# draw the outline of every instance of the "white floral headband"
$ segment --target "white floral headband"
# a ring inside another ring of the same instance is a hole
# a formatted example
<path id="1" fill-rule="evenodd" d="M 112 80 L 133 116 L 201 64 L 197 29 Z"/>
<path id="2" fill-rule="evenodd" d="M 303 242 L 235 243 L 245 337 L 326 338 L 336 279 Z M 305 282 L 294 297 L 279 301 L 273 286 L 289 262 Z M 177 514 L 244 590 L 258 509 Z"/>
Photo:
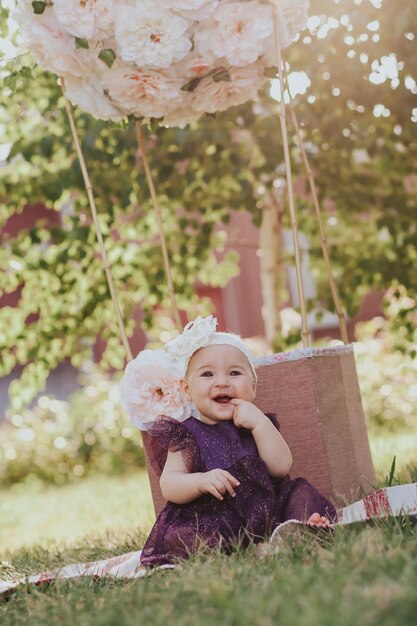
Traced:
<path id="1" fill-rule="evenodd" d="M 230 345 L 240 350 L 246 357 L 251 367 L 256 381 L 257 377 L 253 354 L 238 335 L 232 333 L 216 332 L 217 319 L 210 315 L 205 318 L 199 316 L 185 326 L 183 332 L 176 337 L 165 344 L 164 348 L 175 363 L 181 363 L 185 374 L 187 370 L 189 362 L 192 356 L 197 350 L 210 345 Z"/>
<path id="2" fill-rule="evenodd" d="M 121 405 L 127 412 L 131 422 L 141 430 L 148 430 L 156 420 L 167 417 L 181 422 L 191 416 L 193 406 L 183 378 L 186 372 L 190 358 L 198 350 L 209 345 L 229 344 L 235 347 L 245 354 L 251 367 L 256 381 L 256 373 L 253 355 L 238 335 L 228 333 L 216 332 L 217 319 L 210 315 L 206 318 L 199 317 L 185 326 L 184 331 L 159 350 L 143 350 L 127 365 L 119 387 Z"/>

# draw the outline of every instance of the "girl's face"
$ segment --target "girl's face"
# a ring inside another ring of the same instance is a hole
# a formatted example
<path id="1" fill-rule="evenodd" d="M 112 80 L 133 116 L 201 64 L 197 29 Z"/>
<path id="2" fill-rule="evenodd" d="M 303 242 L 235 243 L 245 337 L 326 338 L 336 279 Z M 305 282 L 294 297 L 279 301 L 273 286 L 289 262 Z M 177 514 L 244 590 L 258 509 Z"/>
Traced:
<path id="1" fill-rule="evenodd" d="M 255 398 L 256 384 L 252 370 L 246 357 L 240 350 L 230 345 L 225 344 L 207 346 L 195 352 L 189 363 L 186 380 L 191 397 L 199 412 L 201 420 L 207 423 L 212 424 L 232 419 L 235 406 L 229 402 L 234 398 L 251 401 Z"/>

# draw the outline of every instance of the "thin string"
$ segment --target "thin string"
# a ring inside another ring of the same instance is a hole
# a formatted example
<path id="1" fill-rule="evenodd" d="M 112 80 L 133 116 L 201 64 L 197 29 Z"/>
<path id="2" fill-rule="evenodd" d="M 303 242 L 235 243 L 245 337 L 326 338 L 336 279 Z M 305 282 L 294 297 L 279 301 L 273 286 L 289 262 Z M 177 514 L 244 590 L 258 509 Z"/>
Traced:
<path id="1" fill-rule="evenodd" d="M 176 301 L 175 293 L 173 284 L 172 275 L 167 246 L 164 232 L 162 214 L 152 177 L 146 150 L 145 143 L 142 131 L 141 123 L 137 120 L 136 125 L 136 131 L 138 144 L 143 162 L 148 185 L 154 209 L 157 219 L 158 228 L 164 263 L 167 280 L 169 297 L 170 299 L 172 317 L 180 333 L 182 330 L 182 325 L 180 316 Z"/>
<path id="2" fill-rule="evenodd" d="M 115 290 L 107 254 L 105 248 L 98 218 L 92 186 L 81 147 L 73 115 L 71 105 L 65 95 L 65 83 L 63 77 L 60 77 L 61 86 L 65 101 L 65 104 L 71 130 L 85 185 L 95 228 L 98 242 L 111 297 L 115 311 L 121 338 L 123 344 L 125 349 L 127 360 L 131 361 L 133 357 L 127 337 L 121 312 Z"/>
<path id="3" fill-rule="evenodd" d="M 320 240 L 328 276 L 329 283 L 335 308 L 339 319 L 339 326 L 342 341 L 346 344 L 349 343 L 349 340 L 344 312 L 342 307 L 339 292 L 333 274 L 330 258 L 327 240 L 325 233 L 317 192 L 314 176 L 307 154 L 295 110 L 290 102 L 290 111 L 294 127 L 296 132 L 304 163 L 308 177 L 320 233 Z"/>
<path id="4" fill-rule="evenodd" d="M 308 329 L 307 312 L 301 264 L 301 254 L 298 235 L 298 224 L 296 216 L 293 191 L 291 165 L 286 117 L 286 111 L 284 99 L 284 91 L 285 89 L 283 71 L 283 63 L 280 39 L 279 26 L 276 13 L 274 14 L 275 30 L 275 40 L 281 93 L 280 119 L 283 142 L 286 172 L 289 206 L 290 210 L 292 231 L 294 247 L 298 294 L 299 298 L 301 314 L 301 335 L 304 348 L 308 347 L 310 342 Z"/>

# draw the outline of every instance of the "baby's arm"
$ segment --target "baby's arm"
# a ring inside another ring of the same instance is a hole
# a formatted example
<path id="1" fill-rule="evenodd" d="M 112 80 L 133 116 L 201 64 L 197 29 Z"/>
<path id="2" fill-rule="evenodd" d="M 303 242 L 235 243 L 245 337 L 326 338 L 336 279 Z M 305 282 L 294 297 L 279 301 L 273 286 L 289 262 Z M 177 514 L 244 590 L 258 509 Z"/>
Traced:
<path id="1" fill-rule="evenodd" d="M 292 465 L 292 456 L 287 444 L 282 436 L 269 419 L 263 414 L 266 419 L 259 420 L 253 429 L 252 434 L 255 440 L 258 450 L 260 458 L 264 461 L 268 468 L 269 474 L 275 478 L 284 476 L 288 474 Z"/>
<path id="2" fill-rule="evenodd" d="M 218 499 L 223 501 L 223 495 L 227 492 L 233 497 L 236 495 L 234 489 L 240 483 L 230 473 L 222 469 L 216 469 L 206 472 L 189 473 L 186 466 L 181 452 L 172 452 L 168 451 L 167 459 L 160 480 L 160 485 L 163 497 L 169 501 L 178 504 L 185 504 L 193 501 L 205 493 L 210 493 Z"/>
<path id="3" fill-rule="evenodd" d="M 242 427 L 250 429 L 255 440 L 260 458 L 264 461 L 267 466 L 269 473 L 272 477 L 281 477 L 288 474 L 292 465 L 292 455 L 284 439 L 268 417 L 250 402 L 235 398 L 231 402 L 236 406 L 233 417 L 233 420 L 236 426 Z"/>

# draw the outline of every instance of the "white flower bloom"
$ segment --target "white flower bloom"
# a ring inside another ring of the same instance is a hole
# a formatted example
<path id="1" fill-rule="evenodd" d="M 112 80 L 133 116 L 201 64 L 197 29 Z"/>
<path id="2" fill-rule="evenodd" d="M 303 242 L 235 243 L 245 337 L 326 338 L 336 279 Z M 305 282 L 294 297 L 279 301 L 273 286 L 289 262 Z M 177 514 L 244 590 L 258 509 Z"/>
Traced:
<path id="1" fill-rule="evenodd" d="M 121 6 L 116 13 L 115 31 L 119 54 L 124 61 L 136 63 L 139 67 L 156 69 L 165 68 L 185 57 L 191 49 L 192 44 L 187 31 L 190 24 L 187 20 L 174 14 L 170 10 L 162 11 L 152 2 L 146 0 L 135 6 Z"/>
<path id="2" fill-rule="evenodd" d="M 123 377 L 120 384 L 120 404 L 127 412 L 132 423 L 142 430 L 146 430 L 146 425 L 163 416 L 167 416 L 179 421 L 186 419 L 191 415 L 190 395 L 186 392 L 185 382 L 182 378 L 182 368 L 174 363 L 163 348 L 158 350 L 144 350 L 133 360 L 128 363 Z"/>
<path id="3" fill-rule="evenodd" d="M 305 28 L 308 16 L 309 0 L 270 0 L 270 2 L 273 6 L 278 21 L 280 34 L 281 46 L 283 49 L 290 45 L 298 33 Z"/>
<path id="4" fill-rule="evenodd" d="M 81 77 L 85 73 L 85 69 L 77 53 L 74 43 L 74 38 L 67 34 L 57 20 L 51 8 L 47 7 L 42 15 L 34 15 L 32 6 L 25 0 L 18 4 L 18 9 L 14 16 L 20 27 L 23 45 L 28 47 L 41 67 L 58 75 L 70 75 Z"/>
<path id="5" fill-rule="evenodd" d="M 20 26 L 23 41 L 43 68 L 65 78 L 68 98 L 99 119 L 119 120 L 129 114 L 151 118 L 163 118 L 163 125 L 183 126 L 198 119 L 203 112 L 214 113 L 253 98 L 265 80 L 264 69 L 277 62 L 275 28 L 278 23 L 282 48 L 286 48 L 305 25 L 307 17 L 308 0 L 117 0 L 55 0 L 45 5 L 43 14 L 35 14 L 31 0 L 16 0 L 17 9 L 13 16 Z M 111 62 L 111 50 L 117 55 L 111 68 L 98 58 L 100 51 L 107 50 L 106 61 Z M 75 38 L 87 39 L 88 49 L 77 48 Z"/>
<path id="6" fill-rule="evenodd" d="M 102 75 L 103 86 L 114 104 L 126 113 L 148 118 L 153 117 L 160 118 L 178 106 L 184 92 L 181 92 L 181 81 L 176 77 L 171 75 L 165 70 L 148 70 L 118 63 Z"/>
<path id="7" fill-rule="evenodd" d="M 182 101 L 182 105 L 164 115 L 163 121 L 161 122 L 164 127 L 172 127 L 185 128 L 189 124 L 196 122 L 201 116 L 202 112 L 192 110 L 192 98 L 191 94 L 185 94 Z"/>
<path id="8" fill-rule="evenodd" d="M 256 97 L 259 89 L 267 79 L 264 73 L 263 64 L 257 63 L 249 66 L 225 68 L 222 70 L 230 75 L 230 81 L 224 80 L 215 81 L 212 76 L 208 76 L 201 81 L 193 93 L 193 99 L 192 106 L 194 110 L 209 113 L 214 113 L 217 111 L 223 111 L 232 106 L 236 106 Z M 218 72 L 222 71 L 220 67 Z"/>
<path id="9" fill-rule="evenodd" d="M 182 78 L 184 85 L 188 79 L 205 74 L 209 70 L 213 67 L 211 61 L 207 60 L 199 54 L 193 51 L 188 54 L 184 59 L 172 66 L 172 70 L 177 76 Z"/>
<path id="10" fill-rule="evenodd" d="M 270 0 L 274 13 L 275 19 L 278 25 L 281 47 L 282 49 L 286 48 L 292 43 L 299 32 L 305 28 L 307 21 L 307 13 L 310 2 L 307 0 Z M 267 54 L 270 63 L 277 65 L 277 57 L 275 37 L 270 37 L 269 46 Z"/>
<path id="11" fill-rule="evenodd" d="M 196 32 L 195 40 L 198 51 L 202 56 L 214 59 L 225 58 L 230 65 L 247 65 L 255 62 L 266 51 L 265 42 L 273 34 L 273 11 L 271 6 L 262 4 L 256 0 L 248 2 L 231 2 L 227 4 L 221 4 L 214 12 L 210 20 Z"/>
<path id="12" fill-rule="evenodd" d="M 237 348 L 245 354 L 252 369 L 256 381 L 257 377 L 254 358 L 252 353 L 242 340 L 240 336 L 232 333 L 220 332 L 216 332 L 217 319 L 210 315 L 203 319 L 200 315 L 194 320 L 189 322 L 184 328 L 183 332 L 173 339 L 165 344 L 165 349 L 170 357 L 174 362 L 178 361 L 184 368 L 185 373 L 191 356 L 199 349 L 210 345 L 230 345 Z"/>
<path id="13" fill-rule="evenodd" d="M 59 22 L 67 32 L 75 37 L 89 39 L 106 36 L 114 19 L 113 0 L 54 0 L 53 6 L 53 10 Z"/>
<path id="14" fill-rule="evenodd" d="M 182 127 L 199 119 L 204 112 L 211 113 L 226 110 L 228 107 L 241 104 L 257 96 L 258 91 L 267 78 L 264 73 L 264 66 L 261 62 L 245 67 L 231 67 L 226 64 L 222 66 L 214 67 L 209 65 L 200 55 L 194 53 L 189 55 L 181 62 L 173 66 L 173 70 L 182 81 L 182 87 L 187 86 L 189 90 L 183 93 L 181 106 L 170 112 L 164 116 L 163 125 L 169 127 L 173 126 Z"/>
<path id="15" fill-rule="evenodd" d="M 126 116 L 126 113 L 113 104 L 107 96 L 98 76 L 92 72 L 88 78 L 86 74 L 81 78 L 66 76 L 65 81 L 65 94 L 72 103 L 79 106 L 85 111 L 97 119 L 119 121 Z"/>
<path id="16" fill-rule="evenodd" d="M 210 16 L 219 3 L 219 0 L 159 0 L 159 4 L 160 6 L 174 11 L 179 13 L 188 19 L 197 20 L 203 20 Z"/>
<path id="17" fill-rule="evenodd" d="M 217 319 L 210 315 L 204 319 L 200 315 L 194 320 L 188 323 L 184 328 L 183 332 L 176 337 L 165 344 L 165 348 L 167 352 L 174 361 L 186 360 L 198 349 L 206 345 L 216 332 Z"/>

